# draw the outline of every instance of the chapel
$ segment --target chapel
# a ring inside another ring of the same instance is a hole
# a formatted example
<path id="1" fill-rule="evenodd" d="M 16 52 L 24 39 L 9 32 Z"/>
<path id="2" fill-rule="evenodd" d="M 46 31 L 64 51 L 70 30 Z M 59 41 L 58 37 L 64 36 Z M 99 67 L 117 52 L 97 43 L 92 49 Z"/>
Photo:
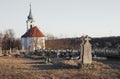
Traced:
<path id="1" fill-rule="evenodd" d="M 35 22 L 33 18 L 31 8 L 31 3 L 30 6 L 29 14 L 27 18 L 26 25 L 27 23 L 26 27 L 27 25 L 27 29 L 25 33 L 21 36 L 22 46 L 22 50 L 25 50 L 23 51 L 27 50 L 31 52 L 34 52 L 36 50 L 45 49 L 45 36 L 41 30 L 35 25 Z"/>

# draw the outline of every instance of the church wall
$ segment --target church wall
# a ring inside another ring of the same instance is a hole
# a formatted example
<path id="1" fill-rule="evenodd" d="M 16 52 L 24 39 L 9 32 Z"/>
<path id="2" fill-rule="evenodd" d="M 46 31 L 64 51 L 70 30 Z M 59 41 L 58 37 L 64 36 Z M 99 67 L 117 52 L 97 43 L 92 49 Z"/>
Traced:
<path id="1" fill-rule="evenodd" d="M 27 51 L 32 51 L 41 49 L 45 49 L 45 37 L 29 37 L 25 38 L 22 38 L 22 50 L 26 51 L 29 50 Z"/>
<path id="2" fill-rule="evenodd" d="M 33 42 L 32 41 L 33 44 L 31 45 L 35 46 L 32 48 L 37 49 L 45 49 L 45 41 L 44 37 L 34 37 L 32 38 Z"/>
<path id="3" fill-rule="evenodd" d="M 22 42 L 22 50 L 26 50 L 27 46 L 27 39 L 25 38 L 21 38 Z"/>
<path id="4" fill-rule="evenodd" d="M 44 50 L 45 48 L 45 37 L 41 37 L 42 47 Z"/>

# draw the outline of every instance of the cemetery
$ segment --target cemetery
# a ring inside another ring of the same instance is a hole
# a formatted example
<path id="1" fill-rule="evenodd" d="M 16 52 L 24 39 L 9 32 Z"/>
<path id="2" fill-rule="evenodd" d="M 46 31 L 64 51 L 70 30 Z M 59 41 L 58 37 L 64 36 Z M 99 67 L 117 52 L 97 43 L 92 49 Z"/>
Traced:
<path id="1" fill-rule="evenodd" d="M 36 50 L 33 52 L 24 51 L 24 52 L 21 50 L 14 50 L 14 52 L 10 50 L 5 51 L 8 53 L 4 53 L 4 51 L 1 51 L 0 61 L 0 67 L 2 68 L 0 72 L 1 73 L 0 77 L 5 78 L 11 77 L 8 79 L 22 79 L 20 78 L 27 79 L 62 79 L 60 78 L 64 79 L 68 78 L 69 79 L 96 79 L 107 78 L 112 79 L 114 78 L 119 79 L 120 71 L 119 73 L 120 68 L 120 64 L 119 59 L 110 59 L 106 57 L 108 56 L 119 56 L 119 51 L 118 51 L 115 49 L 101 49 L 97 48 L 94 50 L 90 42 L 91 38 L 88 36 L 83 36 L 79 39 L 81 42 L 79 48 L 80 49 L 46 49 Z M 7 70 L 9 73 L 6 72 Z M 3 72 L 4 70 L 5 72 Z M 109 74 L 110 73 L 112 74 Z"/>
<path id="2" fill-rule="evenodd" d="M 94 38 L 87 36 L 89 35 L 84 35 L 80 37 L 74 38 L 68 39 L 70 38 L 59 39 L 49 36 L 46 38 L 47 35 L 44 34 L 35 23 L 35 22 L 32 15 L 31 0 L 29 8 L 30 7 L 26 22 L 26 31 L 22 34 L 20 39 L 14 38 L 14 32 L 11 30 L 6 31 L 4 34 L 0 33 L 0 79 L 120 79 L 120 37 L 117 38 L 117 42 L 114 38 L 116 37 L 108 38 Z M 89 27 L 85 28 L 85 31 L 88 31 Z M 45 26 L 44 23 L 40 25 Z M 52 26 L 52 31 L 54 31 L 54 29 Z M 72 31 L 77 31 L 73 29 L 72 29 Z M 86 17 L 84 20 L 86 21 Z M 49 25 L 49 21 L 48 23 L 47 25 Z M 68 12 L 71 13 L 73 12 Z M 94 29 L 90 30 L 91 31 Z"/>

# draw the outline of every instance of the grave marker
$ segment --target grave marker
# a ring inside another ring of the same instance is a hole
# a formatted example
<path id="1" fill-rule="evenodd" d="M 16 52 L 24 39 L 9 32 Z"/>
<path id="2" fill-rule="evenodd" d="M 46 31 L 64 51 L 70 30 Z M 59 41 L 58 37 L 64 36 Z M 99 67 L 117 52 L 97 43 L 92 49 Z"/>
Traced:
<path id="1" fill-rule="evenodd" d="M 80 44 L 81 52 L 81 56 L 83 65 L 84 64 L 91 64 L 92 62 L 92 58 L 91 49 L 91 45 L 89 41 L 91 40 L 91 38 L 87 36 L 82 36 L 81 41 L 83 42 Z"/>

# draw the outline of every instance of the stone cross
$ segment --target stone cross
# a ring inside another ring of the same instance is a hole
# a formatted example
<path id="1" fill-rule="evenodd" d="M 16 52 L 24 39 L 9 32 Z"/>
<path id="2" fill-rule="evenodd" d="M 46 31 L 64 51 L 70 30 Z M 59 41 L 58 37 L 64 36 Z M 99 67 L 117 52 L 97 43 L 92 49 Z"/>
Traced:
<path id="1" fill-rule="evenodd" d="M 80 56 L 81 61 L 83 59 L 83 55 L 84 47 L 83 49 L 84 45 L 84 41 L 85 43 L 84 36 L 83 36 L 79 39 L 81 40 L 80 49 L 80 53 L 81 51 Z"/>
<path id="2" fill-rule="evenodd" d="M 89 37 L 88 38 L 88 34 L 85 38 L 86 42 L 88 42 L 92 39 Z"/>
<path id="3" fill-rule="evenodd" d="M 90 37 L 86 36 L 84 36 L 82 40 L 81 38 L 82 41 L 81 46 L 81 53 L 82 57 L 81 55 L 82 59 L 82 63 L 85 64 L 91 64 L 92 62 L 91 48 L 91 45 L 89 41 L 91 40 Z"/>

